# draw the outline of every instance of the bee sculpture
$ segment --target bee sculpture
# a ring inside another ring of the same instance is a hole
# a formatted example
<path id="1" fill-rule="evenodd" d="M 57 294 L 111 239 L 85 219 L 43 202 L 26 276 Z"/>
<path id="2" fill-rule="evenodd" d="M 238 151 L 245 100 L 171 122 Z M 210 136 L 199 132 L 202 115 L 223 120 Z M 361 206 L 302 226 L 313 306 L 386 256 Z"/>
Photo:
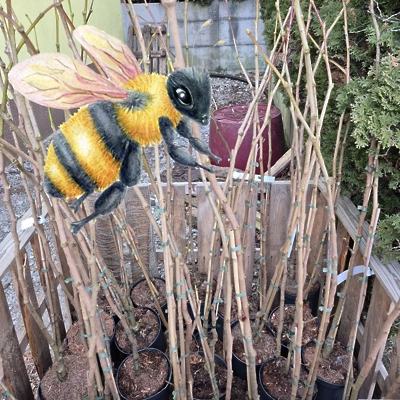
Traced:
<path id="1" fill-rule="evenodd" d="M 80 221 L 71 223 L 71 230 L 75 235 L 87 223 L 100 215 L 105 215 L 113 212 L 124 198 L 127 188 L 138 183 L 141 173 L 141 147 L 155 144 L 164 140 L 168 152 L 173 160 L 185 166 L 199 167 L 211 172 L 210 168 L 197 163 L 191 155 L 174 144 L 175 133 L 187 139 L 193 148 L 219 162 L 219 158 L 212 154 L 208 146 L 201 140 L 192 136 L 190 119 L 204 126 L 208 123 L 211 97 L 210 77 L 205 71 L 197 68 L 186 68 L 175 71 L 167 77 L 159 74 L 143 74 L 131 50 L 122 42 L 95 27 L 85 25 L 75 29 L 74 36 L 104 72 L 107 78 L 101 76 L 79 61 L 59 53 L 39 54 L 16 65 L 9 73 L 9 79 L 15 89 L 30 100 L 45 106 L 62 109 L 80 108 L 73 116 L 60 126 L 49 147 L 44 168 L 44 189 L 50 196 L 67 199 L 78 198 L 70 207 L 76 212 L 87 196 L 97 190 L 102 191 L 94 205 L 94 212 Z"/>

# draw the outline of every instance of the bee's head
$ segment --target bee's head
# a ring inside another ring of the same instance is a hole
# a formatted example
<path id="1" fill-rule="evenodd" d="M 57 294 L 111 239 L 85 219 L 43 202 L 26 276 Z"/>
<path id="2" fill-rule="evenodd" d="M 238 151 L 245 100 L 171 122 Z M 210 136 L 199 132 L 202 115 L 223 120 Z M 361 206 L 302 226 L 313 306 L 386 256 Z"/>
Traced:
<path id="1" fill-rule="evenodd" d="M 202 125 L 206 125 L 209 120 L 211 97 L 211 88 L 209 76 L 207 72 L 201 69 L 195 68 L 183 68 L 185 69 L 180 69 L 170 74 L 167 80 L 167 89 L 169 97 L 177 110 L 184 115 L 192 119 Z"/>

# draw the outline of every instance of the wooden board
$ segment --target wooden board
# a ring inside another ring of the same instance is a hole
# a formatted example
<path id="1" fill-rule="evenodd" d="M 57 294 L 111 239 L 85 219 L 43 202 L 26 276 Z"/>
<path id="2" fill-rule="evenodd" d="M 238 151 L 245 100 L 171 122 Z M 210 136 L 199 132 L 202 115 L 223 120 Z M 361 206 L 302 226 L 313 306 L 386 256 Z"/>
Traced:
<path id="1" fill-rule="evenodd" d="M 290 182 L 286 181 L 278 181 L 271 184 L 271 188 L 269 210 L 269 214 L 270 218 L 266 234 L 266 246 L 267 250 L 266 255 L 268 285 L 271 280 L 276 266 L 281 256 L 280 250 L 287 238 L 287 229 L 288 215 L 291 201 L 290 192 Z"/>
<path id="2" fill-rule="evenodd" d="M 185 256 L 186 250 L 187 241 L 186 234 L 186 221 L 185 202 L 186 190 L 185 186 L 181 185 L 177 185 L 173 184 L 173 194 L 171 208 L 171 223 L 172 229 L 176 243 L 181 254 Z"/>
<path id="3" fill-rule="evenodd" d="M 197 262 L 198 270 L 201 274 L 206 272 L 210 257 L 212 235 L 214 223 L 213 212 L 205 191 L 204 185 L 196 185 L 197 199 L 197 211 L 198 219 L 197 217 L 198 224 L 197 228 L 198 232 L 198 247 Z M 210 192 L 210 196 L 215 197 Z"/>
<path id="4" fill-rule="evenodd" d="M 155 251 L 155 241 L 153 229 L 144 209 L 140 201 L 133 188 L 129 188 L 125 199 L 126 219 L 133 229 L 137 240 L 137 244 L 140 255 L 144 265 L 150 272 L 151 276 L 159 276 L 156 262 Z M 150 205 L 150 195 L 151 193 L 149 184 L 139 184 L 137 187 L 148 204 Z M 135 281 L 142 278 L 142 273 L 136 262 L 133 261 L 133 256 L 130 254 L 125 257 L 125 260 L 130 260 L 136 267 L 133 273 L 133 280 Z"/>
<path id="5" fill-rule="evenodd" d="M 394 261 L 385 265 L 380 261 L 379 257 L 373 254 L 370 260 L 370 266 L 381 283 L 385 288 L 391 300 L 395 303 L 400 300 L 400 264 L 398 261 Z M 357 227 L 358 226 L 359 212 L 355 205 L 346 197 L 341 197 L 338 202 L 336 214 L 341 221 L 352 238 L 355 240 Z M 366 239 L 368 236 L 368 224 L 365 222 L 363 229 L 362 237 L 360 243 L 360 251 L 364 253 L 366 246 Z M 322 193 L 326 194 L 326 188 L 324 182 L 319 182 L 319 187 Z"/>
<path id="6" fill-rule="evenodd" d="M 354 275 L 346 277 L 349 281 L 350 279 L 348 291 L 346 296 L 344 308 L 338 332 L 337 338 L 340 342 L 344 343 L 348 342 L 349 335 L 354 326 L 354 322 L 356 319 L 358 304 L 362 282 L 359 279 L 361 275 Z M 359 251 L 356 256 L 355 262 L 355 266 L 359 265 L 363 265 L 363 257 Z M 340 292 L 345 284 L 344 281 L 338 288 L 337 292 Z"/>
<path id="7" fill-rule="evenodd" d="M 358 356 L 359 367 L 362 368 L 369 354 L 372 347 L 375 343 L 376 337 L 380 333 L 381 328 L 387 317 L 391 303 L 391 301 L 385 289 L 379 280 L 375 279 L 370 303 L 367 316 L 363 338 Z M 359 395 L 360 398 L 371 398 L 375 385 L 383 352 L 383 348 L 381 352 L 379 352 L 375 363 L 360 390 Z M 384 348 L 385 343 L 383 345 Z"/>
<path id="8" fill-rule="evenodd" d="M 30 384 L 24 361 L 8 306 L 2 283 L 0 282 L 0 354 L 1 366 L 4 382 L 10 392 L 16 399 L 33 400 L 34 396 Z"/>
<path id="9" fill-rule="evenodd" d="M 0 279 L 2 279 L 5 274 L 14 261 L 15 252 L 14 240 L 10 231 L 6 236 L 0 243 Z M 27 219 L 32 217 L 32 211 L 30 208 L 17 222 L 17 231 L 20 242 L 20 251 L 26 246 L 35 230 L 34 226 L 24 229 L 21 228 L 21 222 Z M 42 204 L 43 214 L 44 217 L 47 216 L 47 209 L 45 205 L 46 204 Z"/>
<path id="10" fill-rule="evenodd" d="M 242 239 L 244 266 L 244 271 L 246 279 L 246 290 L 249 295 L 251 293 L 253 277 L 255 250 L 255 232 L 257 208 L 257 190 L 248 185 L 244 185 L 240 193 L 236 215 L 237 220 L 242 232 Z"/>

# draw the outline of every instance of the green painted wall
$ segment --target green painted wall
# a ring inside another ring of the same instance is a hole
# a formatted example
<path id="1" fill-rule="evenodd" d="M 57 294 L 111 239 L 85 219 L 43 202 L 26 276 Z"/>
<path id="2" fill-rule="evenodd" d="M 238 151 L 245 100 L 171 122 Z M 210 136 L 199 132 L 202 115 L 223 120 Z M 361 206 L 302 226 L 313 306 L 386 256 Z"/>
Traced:
<path id="1" fill-rule="evenodd" d="M 120 0 L 94 0 L 93 5 L 93 10 L 88 23 L 101 29 L 120 39 L 124 40 L 124 33 Z M 37 43 L 41 52 L 56 52 L 56 20 L 54 7 L 42 19 L 37 26 L 36 30 L 31 32 L 29 36 L 33 43 Z M 54 0 L 11 0 L 14 11 L 20 23 L 27 29 L 31 24 L 40 14 L 44 10 L 52 4 Z M 83 23 L 83 17 L 82 13 L 84 9 L 85 0 L 64 0 L 62 4 L 65 10 L 73 22 L 76 27 Z M 59 20 L 60 30 L 60 52 L 71 55 L 61 22 Z M 0 52 L 4 53 L 4 38 L 0 34 Z M 24 59 L 28 56 L 24 50 L 20 55 L 20 60 Z M 0 5 L 6 10 L 6 0 L 0 0 Z M 17 40 L 22 39 L 17 31 L 16 36 Z M 91 0 L 86 1 L 90 6 Z"/>

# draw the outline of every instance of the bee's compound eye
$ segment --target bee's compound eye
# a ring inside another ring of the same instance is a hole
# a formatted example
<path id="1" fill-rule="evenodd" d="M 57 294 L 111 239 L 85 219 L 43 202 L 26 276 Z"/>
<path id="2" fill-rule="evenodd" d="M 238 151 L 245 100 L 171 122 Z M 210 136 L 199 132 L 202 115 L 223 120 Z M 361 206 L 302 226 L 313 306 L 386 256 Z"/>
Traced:
<path id="1" fill-rule="evenodd" d="M 187 106 L 192 105 L 192 98 L 189 92 L 184 88 L 183 88 L 180 87 L 175 90 L 176 97 L 177 99 L 182 105 Z"/>

